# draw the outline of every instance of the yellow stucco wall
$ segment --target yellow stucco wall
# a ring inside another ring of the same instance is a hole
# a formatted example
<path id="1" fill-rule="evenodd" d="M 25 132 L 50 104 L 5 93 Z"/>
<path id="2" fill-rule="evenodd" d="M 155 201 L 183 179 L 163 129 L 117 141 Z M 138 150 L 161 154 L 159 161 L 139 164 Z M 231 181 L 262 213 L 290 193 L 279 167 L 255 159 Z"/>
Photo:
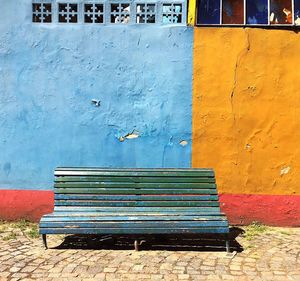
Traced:
<path id="1" fill-rule="evenodd" d="M 195 28 L 194 49 L 193 106 L 193 144 L 192 163 L 193 167 L 213 167 L 216 171 L 220 193 L 259 194 L 280 194 L 285 195 L 300 194 L 300 33 L 286 30 L 272 30 L 253 28 L 202 28 Z"/>

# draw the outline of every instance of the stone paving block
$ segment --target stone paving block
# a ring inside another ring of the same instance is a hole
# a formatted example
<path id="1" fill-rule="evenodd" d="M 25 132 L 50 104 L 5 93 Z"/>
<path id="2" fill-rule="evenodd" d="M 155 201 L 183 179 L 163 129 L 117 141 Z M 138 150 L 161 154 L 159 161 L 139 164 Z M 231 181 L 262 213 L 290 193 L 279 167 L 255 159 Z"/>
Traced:
<path id="1" fill-rule="evenodd" d="M 24 267 L 21 271 L 22 272 L 29 273 L 33 272 L 36 268 L 37 267 L 33 266 L 28 265 Z"/>
<path id="2" fill-rule="evenodd" d="M 2 277 L 2 279 L 6 279 L 6 276 L 7 278 L 10 274 L 10 272 L 0 272 L 0 281 Z"/>
<path id="3" fill-rule="evenodd" d="M 23 273 L 17 272 L 18 273 L 14 273 L 10 276 L 12 276 L 12 278 L 18 278 L 23 279 L 29 276 L 28 275 L 27 273 Z"/>
<path id="4" fill-rule="evenodd" d="M 117 268 L 113 268 L 107 267 L 108 268 L 104 268 L 103 272 L 106 273 L 113 273 L 117 271 Z"/>
<path id="5" fill-rule="evenodd" d="M 14 266 L 10 268 L 9 271 L 13 273 L 18 272 L 22 269 L 20 267 L 16 267 Z"/>
<path id="6" fill-rule="evenodd" d="M 188 274 L 178 274 L 178 280 L 189 280 L 190 279 L 190 275 Z"/>

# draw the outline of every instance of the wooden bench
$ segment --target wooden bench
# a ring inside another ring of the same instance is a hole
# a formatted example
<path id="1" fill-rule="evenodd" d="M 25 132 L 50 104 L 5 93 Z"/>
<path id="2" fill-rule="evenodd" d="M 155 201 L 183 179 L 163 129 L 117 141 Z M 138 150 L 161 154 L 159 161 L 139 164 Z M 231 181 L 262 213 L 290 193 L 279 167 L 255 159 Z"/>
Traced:
<path id="1" fill-rule="evenodd" d="M 225 234 L 226 250 L 229 251 L 229 242 L 228 235 L 229 231 L 228 222 L 225 215 L 221 213 L 219 205 L 214 173 L 213 169 L 111 169 L 89 168 L 57 168 L 55 172 L 55 183 L 54 187 L 55 199 L 54 212 L 43 216 L 40 222 L 40 233 L 47 249 L 46 234 L 162 234 L 178 234 L 182 233 L 205 234 Z M 139 242 L 135 241 L 135 247 L 137 247 Z"/>

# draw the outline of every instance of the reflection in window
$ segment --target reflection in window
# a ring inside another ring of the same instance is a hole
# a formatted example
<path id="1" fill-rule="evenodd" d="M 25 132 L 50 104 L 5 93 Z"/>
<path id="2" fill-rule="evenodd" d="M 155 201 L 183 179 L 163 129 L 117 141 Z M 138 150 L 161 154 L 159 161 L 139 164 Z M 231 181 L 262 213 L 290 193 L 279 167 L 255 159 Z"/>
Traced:
<path id="1" fill-rule="evenodd" d="M 197 0 L 197 24 L 202 25 L 246 25 L 296 25 L 300 26 L 300 0 L 218 0 Z M 221 2 L 221 8 L 219 5 Z M 219 13 L 222 15 L 219 17 Z"/>
<path id="2" fill-rule="evenodd" d="M 242 0 L 223 0 L 222 3 L 223 4 L 222 9 L 222 23 L 225 24 L 243 24 L 244 22 L 244 1 Z"/>
<path id="3" fill-rule="evenodd" d="M 136 9 L 136 22 L 139 23 L 155 23 L 155 22 L 156 4 L 148 4 L 144 3 L 146 4 L 137 4 Z"/>
<path id="4" fill-rule="evenodd" d="M 197 19 L 198 24 L 220 24 L 220 0 L 201 0 L 198 2 Z"/>
<path id="5" fill-rule="evenodd" d="M 292 5 L 291 0 L 270 0 L 270 23 L 273 24 L 292 24 Z"/>
<path id="6" fill-rule="evenodd" d="M 246 17 L 247 15 L 246 22 L 248 24 L 254 24 L 252 25 L 259 24 L 268 24 L 268 0 L 247 0 L 246 5 Z"/>
<path id="7" fill-rule="evenodd" d="M 163 22 L 164 24 L 177 23 L 182 23 L 182 4 L 169 3 L 165 4 L 167 3 L 163 4 L 162 9 Z"/>
<path id="8" fill-rule="evenodd" d="M 294 5 L 294 21 L 295 25 L 300 25 L 300 0 L 295 0 Z"/>
<path id="9" fill-rule="evenodd" d="M 111 23 L 121 23 L 126 24 L 130 22 L 130 4 L 128 3 L 117 3 L 115 4 L 111 4 L 111 13 L 110 17 L 111 19 Z"/>

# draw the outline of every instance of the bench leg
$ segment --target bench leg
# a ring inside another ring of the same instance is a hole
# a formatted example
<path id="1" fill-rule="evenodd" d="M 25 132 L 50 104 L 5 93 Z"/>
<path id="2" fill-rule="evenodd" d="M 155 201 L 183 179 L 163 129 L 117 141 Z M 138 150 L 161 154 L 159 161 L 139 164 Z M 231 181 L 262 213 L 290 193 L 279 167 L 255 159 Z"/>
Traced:
<path id="1" fill-rule="evenodd" d="M 226 252 L 229 253 L 230 253 L 230 244 L 229 237 L 227 237 L 226 240 L 225 244 L 226 242 Z"/>
<path id="2" fill-rule="evenodd" d="M 45 249 L 48 249 L 47 244 L 46 234 L 42 234 L 42 237 L 43 243 L 45 247 Z"/>
<path id="3" fill-rule="evenodd" d="M 137 239 L 136 241 L 135 239 L 134 244 L 135 251 L 139 251 L 139 245 L 140 245 Z"/>

